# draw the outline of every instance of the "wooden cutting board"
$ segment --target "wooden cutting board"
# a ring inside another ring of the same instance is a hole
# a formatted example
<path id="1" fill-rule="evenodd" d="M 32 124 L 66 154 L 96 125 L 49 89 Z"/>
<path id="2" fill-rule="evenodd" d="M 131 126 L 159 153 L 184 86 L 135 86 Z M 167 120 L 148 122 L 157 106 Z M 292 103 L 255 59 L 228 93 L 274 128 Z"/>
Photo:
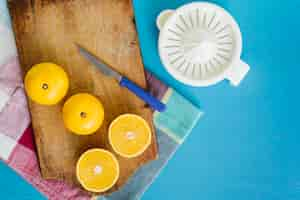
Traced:
<path id="1" fill-rule="evenodd" d="M 29 106 L 31 114 L 40 165 L 42 176 L 46 179 L 60 179 L 72 184 L 78 184 L 75 175 L 75 164 L 80 155 L 85 151 L 94 147 L 100 147 L 113 151 L 108 142 L 107 132 L 110 122 L 119 115 L 125 113 L 134 113 L 140 115 L 150 123 L 153 135 L 152 145 L 140 156 L 133 159 L 128 159 L 117 156 L 120 163 L 120 177 L 117 183 L 109 192 L 114 191 L 121 187 L 140 166 L 157 157 L 157 145 L 152 120 L 152 112 L 141 100 L 127 90 L 120 87 L 116 81 L 104 75 L 82 57 L 79 54 L 74 44 L 77 43 L 86 48 L 112 65 L 118 71 L 141 86 L 145 88 L 146 84 L 135 25 L 131 0 L 10 0 L 9 3 L 20 61 L 24 74 L 34 64 L 47 61 L 53 62 L 63 66 L 70 78 L 70 89 L 68 96 L 80 92 L 88 92 L 93 94 L 101 100 L 105 109 L 105 120 L 101 128 L 96 134 L 89 136 L 77 136 L 67 131 L 64 127 L 61 114 L 62 104 L 54 106 L 41 106 L 29 100 Z"/>

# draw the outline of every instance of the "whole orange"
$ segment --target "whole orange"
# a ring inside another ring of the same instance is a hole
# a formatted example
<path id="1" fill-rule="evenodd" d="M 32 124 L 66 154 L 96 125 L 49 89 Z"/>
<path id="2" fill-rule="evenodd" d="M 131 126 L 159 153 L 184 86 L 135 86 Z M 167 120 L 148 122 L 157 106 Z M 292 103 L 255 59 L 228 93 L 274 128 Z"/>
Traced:
<path id="1" fill-rule="evenodd" d="M 83 135 L 88 135 L 93 133 L 97 131 L 101 126 L 104 119 L 104 109 L 102 104 L 95 96 L 85 93 L 80 93 L 72 96 L 66 101 L 63 107 L 63 120 L 66 128 L 72 132 L 76 134 Z"/>
<path id="2" fill-rule="evenodd" d="M 41 64 L 34 65 L 27 73 L 24 80 L 25 88 L 26 92 L 30 99 L 39 104 L 46 105 L 52 105 L 56 104 L 63 99 L 67 92 L 69 87 L 69 80 L 67 75 L 63 68 L 53 63 L 39 63 Z"/>

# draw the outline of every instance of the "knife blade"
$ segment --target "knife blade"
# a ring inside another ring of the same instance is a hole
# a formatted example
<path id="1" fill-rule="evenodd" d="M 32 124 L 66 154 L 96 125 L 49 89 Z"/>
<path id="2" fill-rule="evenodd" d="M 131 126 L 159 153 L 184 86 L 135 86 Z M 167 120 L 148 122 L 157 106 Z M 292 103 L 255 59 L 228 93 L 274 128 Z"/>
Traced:
<path id="1" fill-rule="evenodd" d="M 166 105 L 154 97 L 148 92 L 143 89 L 127 78 L 111 68 L 106 62 L 98 58 L 91 53 L 89 51 L 77 44 L 76 45 L 80 54 L 91 63 L 97 67 L 103 74 L 114 78 L 119 82 L 120 86 L 127 88 L 129 90 L 149 105 L 155 110 L 161 112 L 165 111 L 166 109 Z"/>

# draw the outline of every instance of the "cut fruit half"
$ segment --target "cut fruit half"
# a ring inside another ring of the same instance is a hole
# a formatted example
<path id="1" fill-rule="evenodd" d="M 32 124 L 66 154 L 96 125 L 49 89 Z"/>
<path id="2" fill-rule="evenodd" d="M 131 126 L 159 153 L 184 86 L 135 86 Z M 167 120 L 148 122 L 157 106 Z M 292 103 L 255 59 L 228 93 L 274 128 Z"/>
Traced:
<path id="1" fill-rule="evenodd" d="M 110 189 L 117 181 L 119 177 L 119 165 L 118 161 L 114 155 L 108 151 L 103 149 L 99 149 L 95 148 L 96 149 L 91 149 L 82 154 L 77 162 L 76 169 L 76 175 L 79 182 L 87 191 L 96 192 L 103 192 Z"/>
<path id="2" fill-rule="evenodd" d="M 148 148 L 151 143 L 151 130 L 147 122 L 141 117 L 137 115 L 131 114 L 125 114 L 116 118 L 111 124 L 109 128 L 109 141 L 114 151 L 120 155 L 129 158 L 136 157 L 140 155 Z"/>

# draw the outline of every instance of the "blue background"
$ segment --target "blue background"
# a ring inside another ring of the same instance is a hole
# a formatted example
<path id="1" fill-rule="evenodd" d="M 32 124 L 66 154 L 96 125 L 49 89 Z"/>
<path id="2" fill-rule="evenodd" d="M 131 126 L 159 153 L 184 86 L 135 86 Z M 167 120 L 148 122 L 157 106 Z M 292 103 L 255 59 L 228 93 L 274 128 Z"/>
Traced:
<path id="1" fill-rule="evenodd" d="M 207 88 L 191 88 L 183 85 L 171 78 L 160 63 L 157 51 L 157 42 L 158 32 L 155 26 L 155 20 L 160 11 L 167 8 L 175 8 L 190 1 L 178 0 L 134 0 L 135 12 L 144 62 L 146 67 L 164 81 L 173 87 L 203 109 L 206 114 L 202 119 L 159 177 L 144 196 L 143 200 L 160 199 L 196 199 L 217 200 L 234 199 L 251 200 L 256 199 L 271 200 L 292 200 L 300 199 L 300 135 L 299 108 L 300 96 L 299 92 L 300 56 L 300 1 L 266 0 L 220 0 L 214 2 L 229 10 L 239 23 L 243 36 L 244 46 L 242 58 L 251 66 L 251 71 L 239 87 L 235 88 L 225 81 L 217 85 Z M 42 196 L 1 163 L 0 168 L 0 186 L 2 195 L 9 195 L 5 199 L 38 199 Z"/>

